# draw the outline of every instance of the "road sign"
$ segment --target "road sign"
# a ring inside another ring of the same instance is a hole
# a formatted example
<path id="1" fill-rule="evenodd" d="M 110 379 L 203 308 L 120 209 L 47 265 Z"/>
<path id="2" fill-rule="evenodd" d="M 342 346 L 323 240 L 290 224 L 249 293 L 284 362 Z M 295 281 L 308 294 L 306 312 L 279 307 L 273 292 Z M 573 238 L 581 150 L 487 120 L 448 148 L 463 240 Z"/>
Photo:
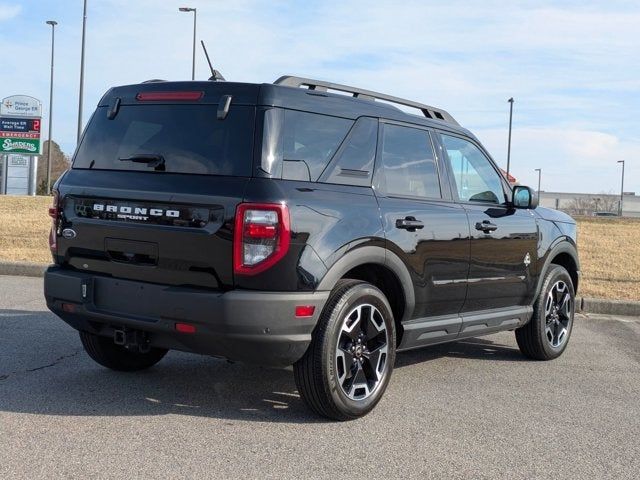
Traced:
<path id="1" fill-rule="evenodd" d="M 0 115 L 5 116 L 13 116 L 37 118 L 42 117 L 42 103 L 36 98 L 24 95 L 14 95 L 3 99 L 0 105 Z"/>
<path id="2" fill-rule="evenodd" d="M 41 123 L 40 119 L 32 118 L 0 117 L 0 132 L 7 132 L 39 133 L 41 128 Z"/>
<path id="3" fill-rule="evenodd" d="M 0 153 L 13 153 L 31 155 L 40 155 L 40 139 L 20 138 L 0 138 Z"/>
<path id="4" fill-rule="evenodd" d="M 42 110 L 40 101 L 32 97 L 23 95 L 14 95 L 3 99 L 0 105 L 0 153 L 7 153 L 29 155 L 40 155 L 41 114 Z"/>

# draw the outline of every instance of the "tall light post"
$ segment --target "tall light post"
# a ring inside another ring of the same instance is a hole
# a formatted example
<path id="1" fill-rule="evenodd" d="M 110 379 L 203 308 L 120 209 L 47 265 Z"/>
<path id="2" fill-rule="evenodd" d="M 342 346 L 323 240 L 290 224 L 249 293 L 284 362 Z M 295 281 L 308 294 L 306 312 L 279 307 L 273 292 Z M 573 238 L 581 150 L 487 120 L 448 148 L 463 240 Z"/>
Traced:
<path id="1" fill-rule="evenodd" d="M 507 178 L 509 178 L 510 168 L 510 159 L 511 141 L 512 127 L 513 105 L 514 101 L 513 97 L 512 97 L 508 99 L 508 103 L 510 104 L 509 127 L 508 137 L 508 141 L 507 164 Z"/>
<path id="2" fill-rule="evenodd" d="M 50 183 L 51 171 L 52 130 L 53 95 L 54 65 L 55 32 L 55 27 L 58 23 L 54 20 L 50 20 L 45 23 L 51 26 L 51 57 L 50 88 L 48 128 L 48 138 L 47 161 L 46 186 L 46 193 L 50 195 L 51 189 Z"/>
<path id="3" fill-rule="evenodd" d="M 540 168 L 536 168 L 538 169 L 533 170 L 538 172 L 538 187 L 537 189 L 538 199 L 540 199 L 541 183 L 541 173 L 542 169 Z"/>
<path id="4" fill-rule="evenodd" d="M 196 44 L 196 36 L 197 14 L 197 9 L 188 7 L 180 7 L 179 10 L 181 12 L 194 12 L 193 23 L 193 40 L 192 63 L 192 80 L 195 80 L 195 66 Z"/>
<path id="5" fill-rule="evenodd" d="M 621 163 L 622 165 L 621 186 L 620 198 L 619 207 L 619 216 L 622 216 L 623 212 L 623 206 L 624 184 L 624 180 L 625 164 L 625 160 L 621 160 L 616 163 Z"/>
<path id="6" fill-rule="evenodd" d="M 87 9 L 87 0 L 84 0 L 83 5 L 83 20 L 82 29 L 81 52 L 80 80 L 79 93 L 78 121 L 77 128 L 77 144 L 79 144 L 82 131 L 82 121 L 83 99 L 84 76 L 85 54 L 85 39 L 86 31 Z"/>

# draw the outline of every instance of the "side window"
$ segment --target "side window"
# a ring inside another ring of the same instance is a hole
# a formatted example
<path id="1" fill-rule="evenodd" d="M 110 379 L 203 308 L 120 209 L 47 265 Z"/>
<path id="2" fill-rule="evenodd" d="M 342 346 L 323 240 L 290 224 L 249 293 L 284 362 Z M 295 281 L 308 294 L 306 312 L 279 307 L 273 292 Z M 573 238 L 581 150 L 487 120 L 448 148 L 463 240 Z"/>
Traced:
<path id="1" fill-rule="evenodd" d="M 261 164 L 261 169 L 268 174 L 273 175 L 277 178 L 281 177 L 282 171 L 283 150 L 282 139 L 282 130 L 284 114 L 284 110 L 280 108 L 272 108 L 264 111 L 263 122 Z"/>
<path id="2" fill-rule="evenodd" d="M 347 138 L 334 159 L 328 167 L 323 177 L 325 183 L 341 184 L 363 186 L 370 186 L 376 150 L 378 125 L 377 119 L 362 117 L 356 122 Z"/>
<path id="3" fill-rule="evenodd" d="M 392 195 L 405 195 L 429 198 L 441 198 L 441 193 L 438 175 L 429 132 L 422 130 L 408 127 L 386 124 L 384 128 L 382 163 L 387 192 Z"/>
<path id="4" fill-rule="evenodd" d="M 501 204 L 505 202 L 505 196 L 500 177 L 498 173 L 491 164 L 489 159 L 472 143 L 461 138 L 441 134 L 453 173 L 459 197 L 461 201 L 493 203 Z"/>
<path id="5" fill-rule="evenodd" d="M 305 180 L 316 181 L 327 165 L 339 147 L 354 122 L 346 119 L 317 114 L 289 110 L 285 110 L 284 117 L 283 150 L 283 179 Z"/>

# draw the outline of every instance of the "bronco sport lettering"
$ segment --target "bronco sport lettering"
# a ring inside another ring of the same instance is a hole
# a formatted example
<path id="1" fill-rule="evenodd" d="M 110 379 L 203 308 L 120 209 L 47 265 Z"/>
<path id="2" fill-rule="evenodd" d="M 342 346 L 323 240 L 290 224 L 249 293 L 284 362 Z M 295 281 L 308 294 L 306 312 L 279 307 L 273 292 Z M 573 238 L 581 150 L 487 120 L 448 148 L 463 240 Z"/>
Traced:
<path id="1" fill-rule="evenodd" d="M 150 208 L 150 209 L 138 207 L 121 206 L 98 204 L 93 204 L 93 210 L 97 212 L 101 212 L 103 211 L 131 215 L 140 215 L 145 216 L 149 215 L 154 216 L 164 216 L 174 218 L 179 218 L 180 214 L 179 210 L 164 210 L 157 208 Z"/>

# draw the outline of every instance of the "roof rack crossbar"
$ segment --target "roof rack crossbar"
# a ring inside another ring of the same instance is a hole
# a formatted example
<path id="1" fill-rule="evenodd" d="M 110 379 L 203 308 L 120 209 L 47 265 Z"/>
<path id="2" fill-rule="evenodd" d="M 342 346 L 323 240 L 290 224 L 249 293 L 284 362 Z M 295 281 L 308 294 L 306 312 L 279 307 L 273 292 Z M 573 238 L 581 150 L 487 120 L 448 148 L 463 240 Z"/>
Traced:
<path id="1" fill-rule="evenodd" d="M 460 124 L 445 110 L 409 100 L 364 89 L 328 82 L 293 76 L 281 76 L 273 84 L 298 88 L 302 87 L 306 87 L 311 90 L 322 91 L 332 90 L 350 94 L 355 98 L 366 100 L 382 100 L 387 102 L 414 108 L 419 109 L 426 118 L 439 120 L 456 125 Z"/>

